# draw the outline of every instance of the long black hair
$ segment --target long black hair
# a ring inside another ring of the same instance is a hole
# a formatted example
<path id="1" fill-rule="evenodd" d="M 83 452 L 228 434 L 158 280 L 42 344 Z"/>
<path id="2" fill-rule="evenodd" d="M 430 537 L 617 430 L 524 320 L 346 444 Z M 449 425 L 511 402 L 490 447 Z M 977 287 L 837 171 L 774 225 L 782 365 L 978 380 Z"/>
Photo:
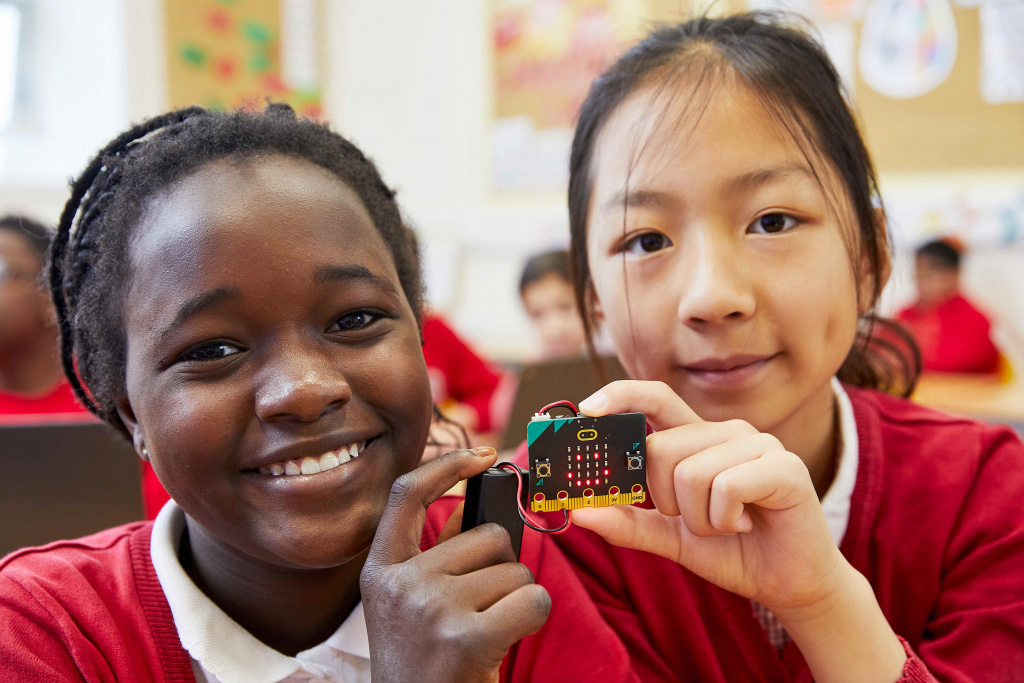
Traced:
<path id="1" fill-rule="evenodd" d="M 717 18 L 702 17 L 652 31 L 595 80 L 580 110 L 572 146 L 568 195 L 573 283 L 591 351 L 593 327 L 591 279 L 587 255 L 587 223 L 592 187 L 591 173 L 596 145 L 603 126 L 622 103 L 642 86 L 652 86 L 669 99 L 680 76 L 693 76 L 691 91 L 706 103 L 727 75 L 737 74 L 782 127 L 801 146 L 822 187 L 821 170 L 825 162 L 836 169 L 848 197 L 827 197 L 835 212 L 845 198 L 851 203 L 858 226 L 856 239 L 849 239 L 847 245 L 854 273 L 861 274 L 861 253 L 866 254 L 873 278 L 868 297 L 873 309 L 879 298 L 890 259 L 885 225 L 875 170 L 852 111 L 845 98 L 841 80 L 823 48 L 805 31 L 790 24 L 782 14 L 755 12 Z M 921 369 L 920 355 L 912 339 L 901 327 L 870 312 L 862 317 L 855 342 L 837 375 L 850 384 L 910 395 Z"/>

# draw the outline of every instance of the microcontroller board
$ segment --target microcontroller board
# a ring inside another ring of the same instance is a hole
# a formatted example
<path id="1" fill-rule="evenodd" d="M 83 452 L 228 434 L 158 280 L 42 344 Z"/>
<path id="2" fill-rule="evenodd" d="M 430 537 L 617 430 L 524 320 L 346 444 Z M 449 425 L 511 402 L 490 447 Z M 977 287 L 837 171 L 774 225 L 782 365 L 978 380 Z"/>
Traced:
<path id="1" fill-rule="evenodd" d="M 646 418 L 641 412 L 593 417 L 578 415 L 571 417 L 552 417 L 537 415 L 527 426 L 528 457 L 530 469 L 528 498 L 532 512 L 552 512 L 589 507 L 600 507 L 638 503 L 646 501 Z"/>

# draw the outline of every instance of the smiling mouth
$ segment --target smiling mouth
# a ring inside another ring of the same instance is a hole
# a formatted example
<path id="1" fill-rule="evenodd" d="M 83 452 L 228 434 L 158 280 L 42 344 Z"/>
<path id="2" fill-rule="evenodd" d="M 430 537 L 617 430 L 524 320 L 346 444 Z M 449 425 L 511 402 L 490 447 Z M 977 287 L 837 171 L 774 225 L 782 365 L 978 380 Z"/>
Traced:
<path id="1" fill-rule="evenodd" d="M 275 477 L 285 476 L 314 475 L 334 469 L 360 456 L 372 439 L 349 444 L 327 452 L 317 457 L 306 457 L 299 459 L 290 459 L 258 468 L 258 473 Z"/>

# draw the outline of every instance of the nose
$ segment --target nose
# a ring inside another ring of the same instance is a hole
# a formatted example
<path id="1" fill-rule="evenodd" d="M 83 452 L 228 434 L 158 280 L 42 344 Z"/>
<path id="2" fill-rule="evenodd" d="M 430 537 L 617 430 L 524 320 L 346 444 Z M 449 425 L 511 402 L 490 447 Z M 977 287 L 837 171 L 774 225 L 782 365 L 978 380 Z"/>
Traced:
<path id="1" fill-rule="evenodd" d="M 352 399 L 352 390 L 343 373 L 331 361 L 329 353 L 312 343 L 292 343 L 281 345 L 271 353 L 259 375 L 259 383 L 255 398 L 257 416 L 263 422 L 284 423 L 293 422 L 298 423 L 313 422 L 325 415 L 341 408 Z"/>
<path id="2" fill-rule="evenodd" d="M 743 257 L 742 251 L 731 236 L 706 231 L 699 234 L 684 247 L 681 265 L 682 286 L 677 315 L 684 324 L 695 329 L 705 329 L 716 324 L 745 321 L 752 317 L 756 309 L 756 299 L 753 283 L 753 273 L 750 266 Z"/>

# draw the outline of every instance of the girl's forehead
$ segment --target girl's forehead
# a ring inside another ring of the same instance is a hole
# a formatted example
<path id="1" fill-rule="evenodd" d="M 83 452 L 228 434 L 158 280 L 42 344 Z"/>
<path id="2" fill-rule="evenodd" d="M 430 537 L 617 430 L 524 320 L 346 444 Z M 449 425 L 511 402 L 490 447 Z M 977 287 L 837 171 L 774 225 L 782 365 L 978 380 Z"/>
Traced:
<path id="1" fill-rule="evenodd" d="M 223 287 L 257 290 L 274 281 L 297 286 L 314 281 L 316 273 L 330 267 L 359 265 L 393 284 L 397 292 L 401 290 L 391 254 L 358 196 L 334 175 L 311 164 L 286 158 L 276 158 L 241 164 L 217 161 L 184 178 L 149 204 L 134 234 L 129 256 L 132 273 L 129 297 L 139 311 L 187 296 L 196 291 Z"/>
<path id="2" fill-rule="evenodd" d="M 356 193 L 332 173 L 308 162 L 281 156 L 240 161 L 222 160 L 207 164 L 179 180 L 149 201 L 134 233 L 131 256 L 132 264 L 185 251 L 194 257 L 229 246 L 242 244 L 257 248 L 269 241 L 290 243 L 295 254 L 311 249 L 350 250 L 353 245 L 386 251 L 386 247 L 369 214 Z"/>
<path id="3" fill-rule="evenodd" d="M 596 144 L 593 173 L 611 172 L 620 175 L 627 170 L 632 176 L 661 173 L 665 166 L 690 166 L 704 174 L 711 172 L 727 173 L 772 159 L 803 162 L 802 146 L 786 129 L 793 124 L 780 119 L 740 78 L 727 73 L 717 78 L 705 79 L 682 75 L 667 83 L 653 83 L 640 87 L 619 105 L 602 128 Z"/>

